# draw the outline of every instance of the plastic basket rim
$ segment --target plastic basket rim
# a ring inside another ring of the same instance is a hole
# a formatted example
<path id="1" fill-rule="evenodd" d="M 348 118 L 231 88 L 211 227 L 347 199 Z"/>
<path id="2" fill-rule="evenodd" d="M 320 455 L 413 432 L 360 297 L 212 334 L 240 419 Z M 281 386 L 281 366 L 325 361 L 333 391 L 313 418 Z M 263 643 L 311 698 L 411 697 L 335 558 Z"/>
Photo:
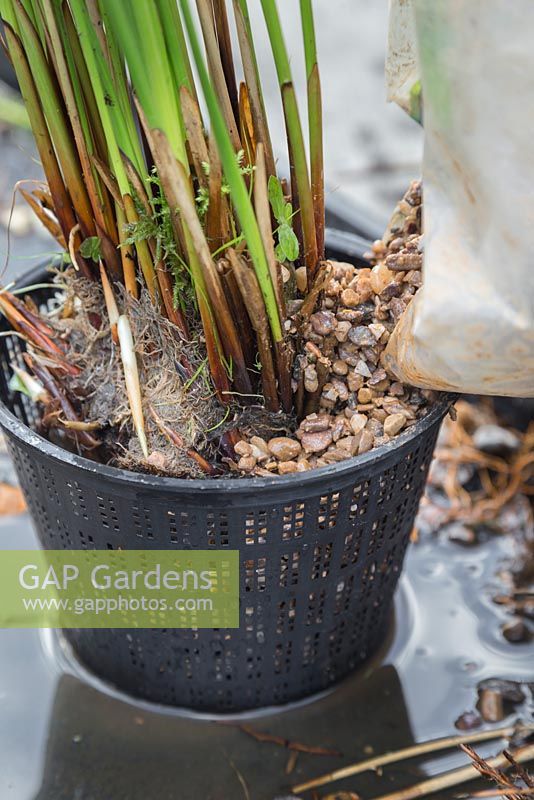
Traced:
<path id="1" fill-rule="evenodd" d="M 352 457 L 344 461 L 302 472 L 291 473 L 283 476 L 239 478 L 206 478 L 202 479 L 167 477 L 135 472 L 117 467 L 99 464 L 85 457 L 67 450 L 51 442 L 19 420 L 0 398 L 0 427 L 30 448 L 38 449 L 44 456 L 93 476 L 107 479 L 112 483 L 135 485 L 139 488 L 187 493 L 198 492 L 214 494 L 237 493 L 251 494 L 263 489 L 291 489 L 321 482 L 332 477 L 341 478 L 346 477 L 354 471 L 387 459 L 393 453 L 420 436 L 443 418 L 457 396 L 450 393 L 439 393 L 437 402 L 431 407 L 427 414 L 408 429 L 389 442 L 364 454 Z M 46 267 L 41 266 L 25 273 L 20 280 L 34 282 L 46 272 Z"/>

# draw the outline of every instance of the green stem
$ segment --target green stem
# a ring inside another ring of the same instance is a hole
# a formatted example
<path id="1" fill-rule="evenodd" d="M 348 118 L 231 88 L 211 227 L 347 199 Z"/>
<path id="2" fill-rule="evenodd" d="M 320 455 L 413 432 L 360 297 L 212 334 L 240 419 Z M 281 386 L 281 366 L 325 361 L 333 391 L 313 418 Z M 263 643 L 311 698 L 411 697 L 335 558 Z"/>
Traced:
<path id="1" fill-rule="evenodd" d="M 276 169 L 267 117 L 261 85 L 260 77 L 246 0 L 233 0 L 235 19 L 245 80 L 247 86 L 256 140 L 264 145 L 267 176 L 276 176 Z"/>
<path id="2" fill-rule="evenodd" d="M 290 155 L 295 176 L 299 199 L 304 251 L 304 258 L 310 281 L 317 267 L 318 258 L 313 201 L 309 177 L 306 153 L 295 90 L 293 85 L 290 65 L 275 0 L 261 0 L 262 7 L 268 31 L 282 97 Z"/>
<path id="3" fill-rule="evenodd" d="M 121 149 L 127 149 L 129 156 L 129 149 L 128 145 L 129 137 L 122 113 L 112 113 L 112 109 L 118 109 L 118 102 L 108 66 L 89 16 L 84 0 L 71 0 L 70 4 L 75 25 L 78 31 L 79 40 L 87 67 L 104 132 L 108 153 L 109 163 L 117 181 L 121 195 L 129 194 L 130 188 L 120 153 Z"/>
<path id="4" fill-rule="evenodd" d="M 187 45 L 176 0 L 154 0 L 159 14 L 167 48 L 167 54 L 173 69 L 175 81 L 178 88 L 185 86 L 197 103 L 196 87 L 187 49 Z"/>
<path id="5" fill-rule="evenodd" d="M 237 163 L 233 146 L 223 116 L 204 61 L 189 5 L 188 0 L 180 0 L 180 5 L 203 92 L 209 111 L 213 134 L 215 138 L 235 209 L 242 229 L 261 289 L 274 341 L 281 341 L 283 337 L 278 305 L 260 232 L 246 185 Z"/>
<path id="6" fill-rule="evenodd" d="M 46 122 L 30 67 L 27 60 L 20 40 L 14 31 L 10 22 L 5 21 L 5 33 L 10 55 L 28 113 L 37 148 L 53 201 L 56 215 L 61 227 L 65 241 L 68 241 L 69 234 L 76 224 L 76 219 L 67 193 Z"/>
<path id="7" fill-rule="evenodd" d="M 107 9 L 114 33 L 119 40 L 127 60 L 135 92 L 146 115 L 150 127 L 163 130 L 170 142 L 176 157 L 184 166 L 188 163 L 185 145 L 185 136 L 179 100 L 172 69 L 168 59 L 166 43 L 156 5 L 151 2 L 139 1 L 128 4 L 121 0 L 103 0 L 103 6 Z"/>
<path id="8" fill-rule="evenodd" d="M 14 8 L 21 34 L 22 41 L 54 146 L 61 166 L 65 182 L 67 186 L 84 236 L 95 236 L 95 229 L 92 209 L 84 183 L 80 164 L 70 129 L 65 119 L 65 109 L 49 64 L 42 47 L 40 39 L 25 9 L 18 0 L 14 0 Z"/>
<path id="9" fill-rule="evenodd" d="M 317 58 L 316 41 L 312 4 L 312 0 L 300 0 L 300 4 L 307 78 L 309 136 L 311 175 L 311 185 L 313 199 L 318 255 L 320 259 L 324 259 L 324 238 L 325 216 L 324 181 L 323 130 L 322 98 L 320 77 Z"/>

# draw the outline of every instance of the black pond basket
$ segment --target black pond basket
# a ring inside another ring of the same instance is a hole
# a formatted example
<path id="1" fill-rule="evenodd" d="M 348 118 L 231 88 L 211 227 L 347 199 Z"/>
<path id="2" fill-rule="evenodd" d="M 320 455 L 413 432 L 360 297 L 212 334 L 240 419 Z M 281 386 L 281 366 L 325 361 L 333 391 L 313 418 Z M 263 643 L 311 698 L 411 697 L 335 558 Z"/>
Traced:
<path id="1" fill-rule="evenodd" d="M 48 549 L 237 549 L 240 554 L 240 628 L 234 629 L 196 630 L 79 629 L 64 631 L 78 659 L 99 677 L 123 691 L 144 700 L 210 712 L 234 712 L 293 701 L 332 686 L 372 654 L 384 640 L 387 633 L 394 594 L 442 418 L 450 403 L 445 396 L 428 414 L 394 442 L 358 458 L 313 471 L 277 478 L 184 480 L 146 476 L 99 465 L 55 446 L 32 431 L 36 413 L 27 398 L 9 390 L 10 363 L 21 361 L 22 341 L 14 335 L 0 338 L 0 422 L 43 548 Z M 32 296 L 41 305 L 52 303 L 50 290 L 39 289 Z M 42 273 L 25 278 L 26 285 L 44 277 Z"/>

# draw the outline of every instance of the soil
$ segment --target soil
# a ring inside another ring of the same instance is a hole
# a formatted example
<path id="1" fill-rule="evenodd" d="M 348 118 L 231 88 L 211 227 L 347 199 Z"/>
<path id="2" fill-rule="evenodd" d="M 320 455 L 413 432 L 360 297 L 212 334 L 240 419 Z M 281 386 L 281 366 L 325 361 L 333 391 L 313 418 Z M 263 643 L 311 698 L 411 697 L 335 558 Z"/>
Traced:
<path id="1" fill-rule="evenodd" d="M 190 315 L 190 340 L 183 342 L 176 327 L 155 312 L 147 296 L 127 303 L 138 360 L 149 451 L 148 461 L 143 455 L 131 419 L 119 350 L 112 340 L 101 288 L 70 270 L 57 276 L 66 296 L 47 319 L 67 345 L 67 361 L 79 368 L 79 374 L 61 381 L 80 421 L 91 423 L 92 448 L 85 446 L 84 454 L 103 462 L 136 471 L 183 477 L 202 477 L 207 475 L 280 475 L 313 469 L 359 455 L 386 444 L 416 423 L 431 408 L 434 394 L 400 384 L 383 366 L 382 354 L 393 329 L 422 282 L 421 186 L 415 181 L 397 206 L 384 237 L 373 245 L 369 268 L 358 269 L 347 263 L 323 262 L 321 283 L 314 309 L 305 297 L 288 303 L 287 334 L 296 351 L 292 381 L 297 413 L 293 416 L 269 413 L 260 405 L 222 407 L 211 392 L 201 330 Z M 80 446 L 81 436 L 63 428 L 58 407 L 51 406 L 42 417 L 43 432 L 64 446 Z M 301 269 L 292 275 L 287 270 L 288 284 L 303 290 Z M 181 367 L 187 361 L 188 373 Z"/>

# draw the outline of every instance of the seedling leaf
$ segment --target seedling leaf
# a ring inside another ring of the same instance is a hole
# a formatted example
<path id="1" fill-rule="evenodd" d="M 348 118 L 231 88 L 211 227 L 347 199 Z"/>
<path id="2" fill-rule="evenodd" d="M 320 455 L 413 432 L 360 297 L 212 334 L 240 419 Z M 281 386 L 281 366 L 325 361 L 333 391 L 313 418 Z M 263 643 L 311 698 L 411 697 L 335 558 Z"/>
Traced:
<path id="1" fill-rule="evenodd" d="M 298 258 L 299 252 L 299 246 L 297 238 L 295 234 L 289 225 L 285 224 L 280 226 L 278 234 L 279 238 L 279 245 L 285 257 L 285 260 L 292 262 Z"/>
<path id="2" fill-rule="evenodd" d="M 285 218 L 284 213 L 284 207 L 285 201 L 280 180 L 276 176 L 270 175 L 268 183 L 268 191 L 270 204 L 276 219 L 279 223 L 283 222 Z"/>
<path id="3" fill-rule="evenodd" d="M 102 257 L 101 252 L 101 240 L 97 236 L 86 238 L 82 243 L 79 249 L 80 254 L 83 258 L 92 260 L 96 263 L 98 263 Z"/>

